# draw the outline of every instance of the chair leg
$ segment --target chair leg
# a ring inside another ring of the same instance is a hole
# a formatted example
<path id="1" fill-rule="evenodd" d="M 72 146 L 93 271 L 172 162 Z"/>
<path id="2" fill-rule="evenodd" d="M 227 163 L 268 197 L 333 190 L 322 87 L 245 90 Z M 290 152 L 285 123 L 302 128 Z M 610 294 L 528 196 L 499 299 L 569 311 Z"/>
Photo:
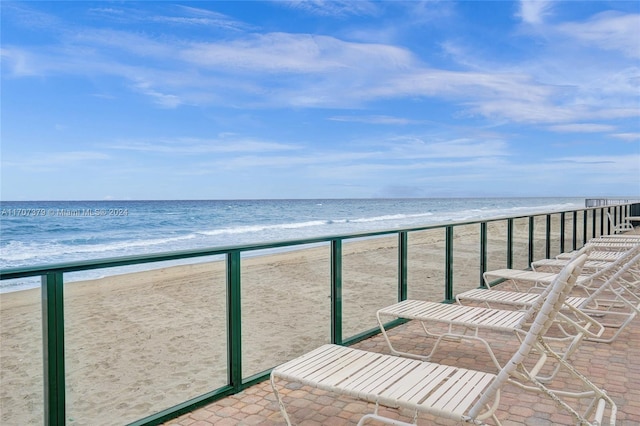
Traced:
<path id="1" fill-rule="evenodd" d="M 579 372 L 559 354 L 552 350 L 542 337 L 539 337 L 537 344 L 539 350 L 553 358 L 566 369 L 569 374 L 582 383 L 585 389 L 584 391 L 572 391 L 556 389 L 550 389 L 537 379 L 534 375 L 527 371 L 520 372 L 515 376 L 530 383 L 530 386 L 518 380 L 510 380 L 511 383 L 523 389 L 544 393 L 558 405 L 572 415 L 578 424 L 591 425 L 595 424 L 600 425 L 607 405 L 609 406 L 609 417 L 610 425 L 615 425 L 617 413 L 617 407 L 614 401 L 601 389 L 594 384 L 587 378 Z M 592 398 L 585 412 L 580 413 L 566 402 L 562 397 L 576 399 Z M 591 423 L 588 419 L 592 414 L 595 420 Z"/>
<path id="2" fill-rule="evenodd" d="M 276 396 L 281 413 L 285 421 L 288 426 L 291 426 L 292 424 L 288 415 L 284 404 L 281 396 L 275 384 L 275 378 L 272 374 L 270 381 L 271 382 L 271 386 Z"/>
<path id="3" fill-rule="evenodd" d="M 404 356 L 405 357 L 425 361 L 429 361 L 429 356 L 426 356 L 399 351 L 394 348 L 388 335 L 383 323 L 379 311 L 376 315 L 379 325 L 379 327 L 383 336 L 392 355 Z"/>
<path id="4" fill-rule="evenodd" d="M 365 421 L 369 419 L 375 420 L 375 421 L 389 425 L 396 426 L 416 426 L 418 423 L 409 423 L 398 420 L 391 419 L 377 414 L 373 413 L 371 414 L 367 414 L 362 417 L 357 424 L 357 426 L 361 426 L 364 425 Z"/>

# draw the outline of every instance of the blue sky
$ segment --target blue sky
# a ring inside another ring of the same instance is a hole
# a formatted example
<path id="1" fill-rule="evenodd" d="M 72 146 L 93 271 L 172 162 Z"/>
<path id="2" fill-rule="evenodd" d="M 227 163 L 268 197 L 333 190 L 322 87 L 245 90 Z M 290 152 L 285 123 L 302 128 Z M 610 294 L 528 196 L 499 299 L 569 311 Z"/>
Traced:
<path id="1" fill-rule="evenodd" d="M 634 1 L 489 1 L 311 1 L 157 2 L 0 2 L 2 23 L 1 198 L 7 200 L 311 198 L 541 196 L 640 196 L 640 2 Z"/>

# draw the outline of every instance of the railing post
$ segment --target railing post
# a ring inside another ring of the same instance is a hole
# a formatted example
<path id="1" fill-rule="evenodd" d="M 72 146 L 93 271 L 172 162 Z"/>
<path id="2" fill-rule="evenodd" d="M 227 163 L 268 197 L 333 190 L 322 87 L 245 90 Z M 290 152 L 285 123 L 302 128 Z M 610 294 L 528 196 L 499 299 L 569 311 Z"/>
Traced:
<path id="1" fill-rule="evenodd" d="M 596 236 L 596 209 L 592 209 L 594 210 L 591 210 L 592 216 L 592 238 L 595 238 Z"/>
<path id="2" fill-rule="evenodd" d="M 507 263 L 506 267 L 510 269 L 513 267 L 513 240 L 514 222 L 512 217 L 507 220 Z"/>
<path id="3" fill-rule="evenodd" d="M 528 256 L 528 263 L 530 266 L 534 259 L 533 260 L 534 254 L 534 221 L 535 217 L 530 215 L 529 220 L 529 230 L 528 251 L 529 249 Z"/>
<path id="4" fill-rule="evenodd" d="M 227 321 L 228 361 L 229 365 L 228 372 L 229 385 L 233 387 L 237 393 L 242 389 L 242 353 L 241 324 L 242 320 L 241 313 L 241 257 L 239 251 L 233 251 L 226 254 L 227 292 Z"/>
<path id="5" fill-rule="evenodd" d="M 545 258 L 548 258 L 547 259 L 551 257 L 551 215 L 547 213 L 546 218 L 545 239 Z"/>
<path id="6" fill-rule="evenodd" d="M 481 222 L 480 225 L 480 270 L 479 285 L 482 286 L 484 281 L 483 280 L 483 275 L 487 270 L 487 222 Z"/>
<path id="7" fill-rule="evenodd" d="M 573 221 L 573 234 L 571 237 L 573 241 L 572 245 L 571 243 L 572 250 L 576 250 L 578 247 L 578 212 L 574 210 L 572 219 Z M 564 250 L 560 250 L 563 252 L 564 254 Z"/>
<path id="8" fill-rule="evenodd" d="M 446 235 L 445 233 L 445 295 L 444 293 L 445 300 L 453 300 L 453 232 L 453 226 L 450 225 L 445 228 Z"/>
<path id="9" fill-rule="evenodd" d="M 63 273 L 49 273 L 41 277 L 41 292 L 42 314 L 44 393 L 44 423 L 48 426 L 64 425 L 66 416 L 65 407 L 65 360 L 64 337 L 64 314 Z"/>
<path id="10" fill-rule="evenodd" d="M 331 342 L 337 344 L 342 344 L 343 339 L 342 338 L 342 239 L 333 239 L 331 242 Z"/>
<path id="11" fill-rule="evenodd" d="M 585 209 L 583 212 L 583 241 L 582 245 L 585 245 L 587 241 L 587 226 L 588 222 L 587 213 L 588 213 Z M 573 251 L 577 249 L 577 243 L 574 242 Z M 574 241 L 578 238 L 574 237 Z"/>
<path id="12" fill-rule="evenodd" d="M 565 228 L 566 228 L 565 224 L 566 216 L 565 212 L 562 212 L 560 215 L 560 253 L 564 253 L 565 241 Z M 575 216 L 573 219 L 573 228 L 575 231 Z"/>
<path id="13" fill-rule="evenodd" d="M 398 233 L 398 247 L 399 251 L 398 256 L 399 261 L 398 270 L 398 301 L 402 301 L 408 298 L 407 278 L 408 270 L 408 234 L 405 230 Z"/>

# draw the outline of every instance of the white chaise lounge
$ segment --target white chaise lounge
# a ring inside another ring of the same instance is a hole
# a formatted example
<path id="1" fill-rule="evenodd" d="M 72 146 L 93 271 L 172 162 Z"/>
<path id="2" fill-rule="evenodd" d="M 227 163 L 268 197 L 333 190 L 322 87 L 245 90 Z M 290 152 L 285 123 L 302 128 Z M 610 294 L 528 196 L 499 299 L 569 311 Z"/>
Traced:
<path id="1" fill-rule="evenodd" d="M 580 256 L 559 274 L 527 332 L 523 334 L 521 343 L 511 358 L 497 374 L 370 352 L 334 345 L 326 345 L 277 367 L 271 372 L 271 385 L 276 396 L 283 416 L 288 425 L 292 424 L 277 385 L 282 380 L 295 382 L 332 392 L 338 395 L 346 395 L 376 404 L 375 411 L 362 417 L 357 425 L 362 425 L 368 418 L 399 426 L 416 424 L 419 413 L 428 413 L 441 417 L 474 424 L 483 424 L 484 420 L 491 417 L 499 424 L 495 413 L 500 403 L 500 390 L 508 382 L 522 388 L 547 395 L 574 417 L 576 423 L 588 425 L 601 424 L 607 412 L 611 426 L 615 423 L 617 409 L 615 402 L 550 348 L 543 337 L 553 321 L 575 281 L 586 256 Z M 544 364 L 547 358 L 551 358 L 565 369 L 570 376 L 581 383 L 583 390 L 576 392 L 551 390 L 536 378 L 539 367 Z M 411 409 L 414 413 L 414 422 L 410 423 L 392 419 L 379 415 L 377 409 L 379 405 Z M 568 402 L 574 398 L 589 400 L 586 410 L 579 412 Z M 531 358 L 537 361 L 531 369 L 526 367 L 525 361 Z"/>

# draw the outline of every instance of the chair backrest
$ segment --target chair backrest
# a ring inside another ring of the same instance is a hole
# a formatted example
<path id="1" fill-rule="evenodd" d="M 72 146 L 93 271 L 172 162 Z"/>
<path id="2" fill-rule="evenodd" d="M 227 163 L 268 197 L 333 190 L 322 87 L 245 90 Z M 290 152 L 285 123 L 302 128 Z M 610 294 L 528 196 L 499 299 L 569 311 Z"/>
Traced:
<path id="1" fill-rule="evenodd" d="M 569 260 L 570 261 L 577 259 L 580 255 L 584 254 L 588 254 L 592 251 L 593 251 L 595 247 L 593 244 L 587 243 L 586 244 L 574 253 Z"/>
<path id="2" fill-rule="evenodd" d="M 611 289 L 610 284 L 614 283 L 622 279 L 624 274 L 637 267 L 640 262 L 640 249 L 637 249 L 630 251 L 633 257 L 628 254 L 621 258 L 625 261 L 617 269 L 614 274 L 610 276 L 599 286 L 595 292 L 591 293 L 587 300 L 590 302 L 599 298 L 601 294 Z M 619 263 L 619 258 L 615 263 Z"/>
<path id="3" fill-rule="evenodd" d="M 629 231 L 633 230 L 633 225 L 625 218 L 624 218 L 619 222 L 621 223 L 616 224 L 613 216 L 608 212 L 606 212 L 610 224 L 610 228 L 613 233 L 613 234 L 617 234 L 618 232 Z"/>
<path id="4" fill-rule="evenodd" d="M 557 282 L 558 277 L 566 270 L 568 265 L 575 261 L 583 256 L 587 259 L 587 255 L 591 250 L 593 246 L 585 245 L 570 259 L 561 272 L 557 275 L 555 280 L 540 293 L 540 297 L 536 298 L 526 311 L 526 313 L 520 321 L 521 325 L 527 324 L 538 314 L 549 294 L 554 288 L 554 283 Z M 607 266 L 605 269 L 609 270 L 611 266 Z M 599 270 L 593 274 L 600 274 Z M 580 269 L 581 269 L 584 262 L 582 262 Z"/>
<path id="5" fill-rule="evenodd" d="M 546 297 L 533 321 L 520 346 L 511 358 L 499 372 L 496 378 L 470 410 L 469 414 L 471 418 L 475 418 L 515 371 L 531 351 L 539 337 L 544 335 L 552 324 L 557 314 L 575 283 L 587 258 L 587 254 L 583 254 L 567 264 L 557 276 L 551 285 Z M 538 300 L 544 298 L 539 296 Z"/>
<path id="6" fill-rule="evenodd" d="M 630 259 L 636 256 L 640 251 L 640 245 L 631 247 L 627 250 L 620 256 L 614 261 L 609 263 L 606 267 L 598 269 L 597 271 L 589 275 L 589 280 L 593 281 L 601 278 L 605 278 L 614 271 L 614 273 L 628 263 Z"/>
<path id="7" fill-rule="evenodd" d="M 612 275 L 621 268 L 636 254 L 640 253 L 640 244 L 624 252 L 624 254 L 605 267 L 597 270 L 591 274 L 585 275 L 590 283 L 600 279 L 606 280 Z M 527 310 L 526 313 L 520 321 L 520 326 L 529 323 L 538 314 L 550 292 L 553 290 L 553 283 L 547 286 L 535 300 Z M 556 277 L 555 283 L 558 277 L 566 268 L 570 264 L 580 258 L 588 259 L 588 254 L 594 247 L 587 244 L 580 249 L 571 259 L 563 269 Z M 583 261 L 579 269 L 582 270 Z"/>

